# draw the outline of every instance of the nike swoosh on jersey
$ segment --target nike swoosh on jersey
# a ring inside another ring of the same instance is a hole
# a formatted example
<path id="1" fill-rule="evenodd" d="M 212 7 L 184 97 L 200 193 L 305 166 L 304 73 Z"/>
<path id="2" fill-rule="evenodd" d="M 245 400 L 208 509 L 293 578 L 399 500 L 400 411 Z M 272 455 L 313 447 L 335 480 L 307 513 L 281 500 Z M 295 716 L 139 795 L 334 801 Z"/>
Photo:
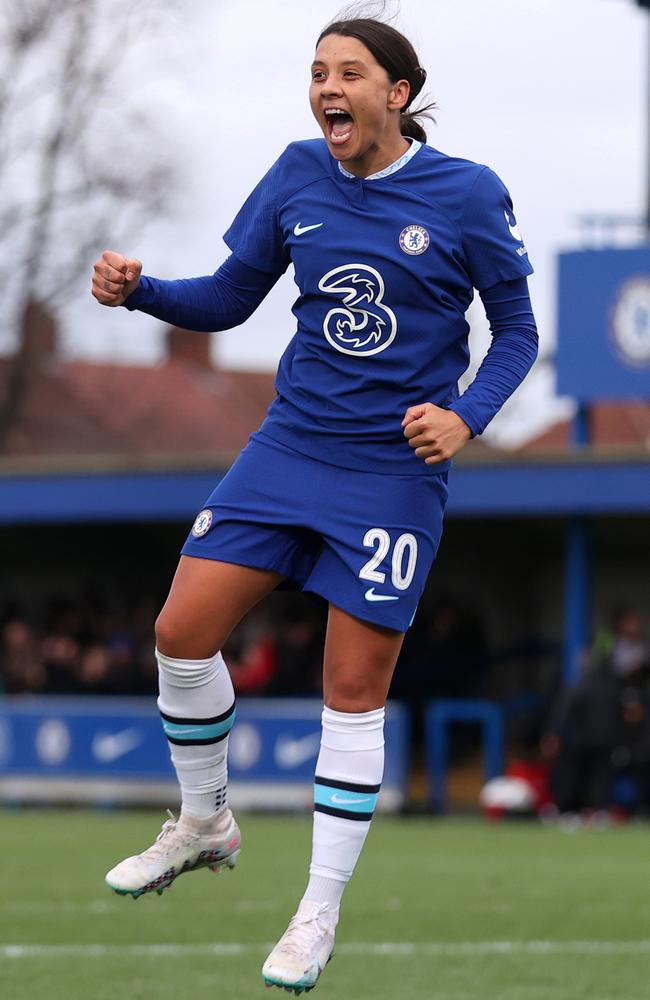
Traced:
<path id="1" fill-rule="evenodd" d="M 325 223 L 320 223 L 302 227 L 301 223 L 296 224 L 293 231 L 295 236 L 298 237 L 310 231 L 321 227 Z"/>
<path id="2" fill-rule="evenodd" d="M 364 798 L 343 798 L 335 794 L 331 794 L 331 801 L 336 804 L 345 805 L 355 805 L 372 801 L 370 797 Z"/>
<path id="3" fill-rule="evenodd" d="M 386 595 L 378 594 L 374 592 L 374 587 L 367 589 L 364 596 L 366 600 L 371 602 L 384 601 L 394 601 L 399 600 L 399 596 Z"/>

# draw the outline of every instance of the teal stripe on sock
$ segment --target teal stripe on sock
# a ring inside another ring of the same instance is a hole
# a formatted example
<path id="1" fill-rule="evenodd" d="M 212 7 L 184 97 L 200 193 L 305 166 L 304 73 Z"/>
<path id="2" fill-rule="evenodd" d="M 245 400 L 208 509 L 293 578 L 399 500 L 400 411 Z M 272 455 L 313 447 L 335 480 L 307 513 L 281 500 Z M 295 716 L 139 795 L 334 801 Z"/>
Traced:
<path id="1" fill-rule="evenodd" d="M 355 813 L 371 813 L 375 808 L 379 793 L 357 792 L 346 789 L 339 789 L 326 786 L 315 783 L 314 788 L 314 801 L 316 805 L 320 805 Z"/>
<path id="2" fill-rule="evenodd" d="M 188 741 L 213 739 L 227 735 L 232 728 L 235 718 L 235 711 L 226 719 L 220 723 L 203 725 L 199 722 L 189 722 L 177 723 L 161 719 L 166 736 L 181 741 Z"/>

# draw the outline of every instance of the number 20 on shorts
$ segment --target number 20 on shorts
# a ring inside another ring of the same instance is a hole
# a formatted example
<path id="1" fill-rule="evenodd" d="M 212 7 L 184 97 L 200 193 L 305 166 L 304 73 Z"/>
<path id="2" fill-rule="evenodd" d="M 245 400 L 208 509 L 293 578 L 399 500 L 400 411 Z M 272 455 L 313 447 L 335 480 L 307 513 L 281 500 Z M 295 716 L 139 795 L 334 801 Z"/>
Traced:
<path id="1" fill-rule="evenodd" d="M 393 548 L 391 566 L 391 580 L 394 587 L 398 590 L 404 591 L 411 585 L 416 568 L 418 547 L 416 537 L 410 533 L 403 533 L 397 539 Z M 391 539 L 389 533 L 383 528 L 371 528 L 366 533 L 363 540 L 364 547 L 375 548 L 374 554 L 362 568 L 359 573 L 359 578 L 376 583 L 383 584 L 386 579 L 386 573 L 378 569 L 390 550 L 391 546 Z M 406 560 L 406 568 L 404 572 L 404 564 Z"/>

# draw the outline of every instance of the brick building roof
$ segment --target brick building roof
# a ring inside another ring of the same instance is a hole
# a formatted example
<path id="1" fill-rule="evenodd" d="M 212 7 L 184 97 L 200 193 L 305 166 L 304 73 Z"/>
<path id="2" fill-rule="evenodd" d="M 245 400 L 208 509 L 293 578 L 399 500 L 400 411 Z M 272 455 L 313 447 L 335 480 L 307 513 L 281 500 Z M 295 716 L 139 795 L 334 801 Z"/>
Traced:
<path id="1" fill-rule="evenodd" d="M 163 363 L 151 366 L 85 361 L 63 361 L 57 353 L 55 325 L 40 312 L 32 318 L 39 331 L 37 358 L 19 419 L 12 425 L 0 453 L 5 459 L 43 461 L 56 467 L 56 460 L 93 459 L 96 463 L 111 457 L 118 463 L 146 462 L 165 466 L 200 460 L 228 465 L 263 419 L 275 393 L 273 374 L 221 369 L 210 360 L 211 337 L 173 328 L 167 330 L 167 356 Z M 591 411 L 592 445 L 605 451 L 621 448 L 650 453 L 650 402 L 594 404 Z M 567 452 L 571 439 L 571 427 L 565 420 L 517 450 L 520 455 Z M 500 453 L 479 439 L 463 451 L 463 460 L 498 458 Z M 0 397 L 6 388 L 10 359 L 0 359 Z"/>
<path id="2" fill-rule="evenodd" d="M 54 354 L 42 359 L 32 374 L 20 416 L 8 432 L 2 452 L 7 457 L 119 455 L 135 456 L 199 454 L 223 461 L 233 457 L 243 447 L 250 433 L 260 425 L 275 394 L 273 374 L 220 369 L 209 361 L 209 336 L 176 330 L 168 331 L 168 356 L 163 363 L 151 366 L 85 361 L 62 361 Z M 0 394 L 6 386 L 10 360 L 0 358 Z"/>
<path id="3" fill-rule="evenodd" d="M 643 450 L 650 453 L 650 402 L 636 401 L 626 402 L 602 402 L 592 405 L 589 412 L 589 424 L 591 445 L 604 451 L 619 449 Z M 546 451 L 566 451 L 572 442 L 572 429 L 569 421 L 562 421 L 553 425 L 542 434 L 526 443 L 519 451 L 526 453 L 542 453 Z"/>

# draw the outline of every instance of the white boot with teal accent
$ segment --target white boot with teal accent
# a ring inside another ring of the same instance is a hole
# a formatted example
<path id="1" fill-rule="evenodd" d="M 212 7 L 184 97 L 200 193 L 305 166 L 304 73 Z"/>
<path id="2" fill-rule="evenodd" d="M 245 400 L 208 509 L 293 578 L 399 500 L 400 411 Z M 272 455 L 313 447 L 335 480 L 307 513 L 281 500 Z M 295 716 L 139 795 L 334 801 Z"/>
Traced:
<path id="1" fill-rule="evenodd" d="M 333 908 L 327 904 L 303 900 L 290 922 L 287 930 L 271 952 L 263 966 L 262 973 L 266 987 L 277 986 L 298 995 L 312 990 L 333 953 L 335 932 L 339 917 L 339 907 Z"/>
<path id="2" fill-rule="evenodd" d="M 183 815 L 178 821 L 170 812 L 170 819 L 165 822 L 154 844 L 142 853 L 125 859 L 106 874 L 107 885 L 120 895 L 130 895 L 135 898 L 149 892 L 162 893 L 179 875 L 202 868 L 208 868 L 215 872 L 235 866 L 240 849 L 241 838 L 239 829 L 230 810 L 226 808 L 210 821 Z"/>

